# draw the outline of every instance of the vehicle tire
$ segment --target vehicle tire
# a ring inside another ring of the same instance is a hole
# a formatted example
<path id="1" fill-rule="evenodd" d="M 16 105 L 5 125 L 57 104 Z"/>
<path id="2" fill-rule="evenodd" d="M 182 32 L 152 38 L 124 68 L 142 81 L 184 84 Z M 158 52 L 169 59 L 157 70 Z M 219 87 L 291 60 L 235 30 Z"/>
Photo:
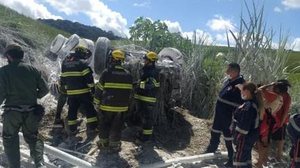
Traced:
<path id="1" fill-rule="evenodd" d="M 61 52 L 59 56 L 63 58 L 64 57 L 75 47 L 79 44 L 80 38 L 77 34 L 72 34 L 74 35 L 71 35 L 67 41 L 65 43 L 61 50 Z"/>
<path id="2" fill-rule="evenodd" d="M 159 60 L 170 59 L 168 60 L 174 61 L 174 63 L 181 65 L 184 63 L 183 56 L 183 55 L 179 50 L 175 48 L 167 47 L 168 48 L 164 48 L 159 52 L 158 57 L 159 55 Z"/>
<path id="3" fill-rule="evenodd" d="M 60 51 L 58 50 L 62 50 L 61 49 L 66 41 L 67 41 L 67 38 L 60 34 L 58 34 L 51 43 L 50 48 L 49 50 L 53 53 L 56 54 Z"/>
<path id="4" fill-rule="evenodd" d="M 111 43 L 109 39 L 105 37 L 99 37 L 96 42 L 94 55 L 93 59 L 94 63 L 94 70 L 96 74 L 101 75 L 102 71 L 106 68 L 106 64 L 108 59 L 108 53 L 111 47 Z"/>

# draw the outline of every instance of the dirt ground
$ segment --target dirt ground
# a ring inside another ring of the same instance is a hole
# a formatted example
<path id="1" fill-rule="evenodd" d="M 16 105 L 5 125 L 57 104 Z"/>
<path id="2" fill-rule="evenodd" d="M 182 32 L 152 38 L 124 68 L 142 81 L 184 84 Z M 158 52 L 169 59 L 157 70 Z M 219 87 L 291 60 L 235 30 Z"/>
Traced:
<path id="1" fill-rule="evenodd" d="M 122 150 L 118 153 L 111 153 L 107 151 L 99 151 L 96 145 L 97 137 L 88 143 L 85 143 L 86 138 L 85 127 L 85 121 L 83 121 L 80 126 L 80 132 L 78 135 L 78 139 L 80 143 L 72 147 L 72 150 L 61 148 L 60 149 L 85 160 L 100 168 L 117 168 L 146 167 L 152 164 L 174 158 L 201 154 L 205 149 L 209 142 L 210 134 L 211 121 L 197 118 L 192 115 L 185 109 L 177 108 L 172 124 L 165 123 L 165 124 L 155 127 L 154 132 L 155 141 L 152 143 L 142 145 L 135 143 L 135 138 L 139 128 L 134 126 L 128 127 L 124 127 L 122 134 Z M 56 104 L 54 99 L 50 97 L 43 101 L 48 103 L 46 107 L 47 112 L 42 123 L 42 127 L 40 132 L 43 136 L 47 144 L 58 147 L 65 141 L 66 137 L 63 128 L 53 128 L 54 115 Z M 220 157 L 213 160 L 204 160 L 206 161 L 190 164 L 174 164 L 167 167 L 175 168 L 221 167 L 223 167 L 223 162 L 227 162 L 225 158 Z M 54 164 L 62 168 L 67 168 L 72 166 L 63 161 L 51 156 L 47 155 L 49 160 Z M 3 148 L 0 147 L 0 167 L 6 167 L 5 161 L 5 157 L 3 153 Z M 275 164 L 271 161 L 268 167 L 279 167 L 277 168 L 287 167 L 287 163 L 283 164 Z M 28 159 L 24 158 L 22 158 L 22 166 L 27 168 L 33 167 L 28 163 Z M 226 151 L 223 140 L 221 138 L 221 144 L 218 150 L 221 151 Z M 257 154 L 254 150 L 253 155 L 253 161 L 257 159 Z M 65 106 L 64 116 L 67 110 Z"/>

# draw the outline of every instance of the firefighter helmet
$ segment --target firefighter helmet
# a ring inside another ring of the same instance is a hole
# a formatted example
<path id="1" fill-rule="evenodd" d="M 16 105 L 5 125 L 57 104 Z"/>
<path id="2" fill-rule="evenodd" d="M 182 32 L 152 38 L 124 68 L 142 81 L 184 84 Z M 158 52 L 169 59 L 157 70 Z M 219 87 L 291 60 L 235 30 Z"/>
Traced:
<path id="1" fill-rule="evenodd" d="M 125 54 L 122 50 L 116 49 L 114 50 L 113 50 L 111 54 L 113 59 L 119 61 L 123 61 L 125 58 Z"/>
<path id="2" fill-rule="evenodd" d="M 80 59 L 89 59 L 87 58 L 91 57 L 92 53 L 89 49 L 83 46 L 78 46 L 74 48 L 75 49 L 71 51 L 71 54 L 73 54 Z"/>
<path id="3" fill-rule="evenodd" d="M 149 51 L 151 52 L 146 53 L 144 57 L 144 59 L 146 59 L 152 62 L 156 62 L 154 61 L 158 60 L 158 56 L 155 52 Z"/>

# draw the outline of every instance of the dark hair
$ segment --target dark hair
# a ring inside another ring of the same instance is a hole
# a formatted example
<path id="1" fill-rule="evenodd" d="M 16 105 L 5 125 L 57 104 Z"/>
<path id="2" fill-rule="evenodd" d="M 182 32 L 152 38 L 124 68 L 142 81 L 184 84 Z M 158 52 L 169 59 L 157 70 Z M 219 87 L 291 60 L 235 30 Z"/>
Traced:
<path id="1" fill-rule="evenodd" d="M 12 50 L 7 51 L 7 53 L 6 54 L 10 56 L 12 59 L 23 59 L 24 55 L 24 52 L 21 50 L 12 49 Z"/>
<path id="2" fill-rule="evenodd" d="M 262 93 L 259 89 L 258 91 L 257 85 L 251 82 L 247 82 L 243 84 L 243 90 L 247 90 L 250 91 L 252 97 L 255 98 L 256 98 L 258 105 L 258 111 L 261 117 L 261 113 L 262 114 L 264 110 L 264 106 L 263 101 Z"/>
<path id="3" fill-rule="evenodd" d="M 228 64 L 228 67 L 233 70 L 239 73 L 240 73 L 240 67 L 238 63 L 232 63 Z"/>
<path id="4" fill-rule="evenodd" d="M 277 81 L 274 87 L 277 88 L 280 93 L 284 93 L 288 91 L 288 87 L 291 87 L 291 85 L 288 80 L 282 79 L 281 80 L 277 80 Z"/>
<path id="5" fill-rule="evenodd" d="M 257 93 L 257 88 L 256 84 L 255 84 L 251 82 L 247 82 L 243 84 L 243 90 L 247 90 L 251 92 L 249 93 L 251 93 L 252 97 L 255 97 L 256 91 Z"/>

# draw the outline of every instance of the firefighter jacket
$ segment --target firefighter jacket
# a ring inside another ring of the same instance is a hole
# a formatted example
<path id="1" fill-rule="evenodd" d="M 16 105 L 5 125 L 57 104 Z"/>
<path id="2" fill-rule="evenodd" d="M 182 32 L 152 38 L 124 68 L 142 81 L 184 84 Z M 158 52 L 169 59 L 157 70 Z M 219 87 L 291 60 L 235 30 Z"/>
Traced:
<path id="1" fill-rule="evenodd" d="M 253 134 L 258 135 L 259 125 L 259 114 L 256 100 L 246 100 L 244 104 L 237 108 L 234 113 L 233 120 L 233 130 L 235 133 L 235 138 L 237 135 L 248 136 L 253 136 Z"/>
<path id="2" fill-rule="evenodd" d="M 218 97 L 217 104 L 215 105 L 223 107 L 225 109 L 232 109 L 227 111 L 231 111 L 240 106 L 243 102 L 242 98 L 241 100 L 240 90 L 236 87 L 234 87 L 238 84 L 242 84 L 246 81 L 243 78 L 243 76 L 239 76 L 237 79 L 233 80 L 229 79 L 225 81 L 223 86 L 220 92 Z"/>
<path id="3" fill-rule="evenodd" d="M 145 102 L 150 103 L 156 103 L 156 97 L 158 90 L 160 86 L 159 77 L 159 73 L 158 69 L 156 69 L 155 65 L 151 65 L 153 66 L 144 66 L 140 72 L 141 76 L 141 77 L 136 90 L 136 94 L 134 96 L 135 99 Z"/>
<path id="4" fill-rule="evenodd" d="M 28 64 L 27 64 L 20 60 L 14 61 L 5 66 L 1 67 L 0 72 L 0 105 L 5 99 L 5 106 L 31 105 L 37 105 L 37 98 L 41 98 L 47 94 L 49 90 L 45 81 L 42 77 L 41 73 L 34 67 Z"/>
<path id="5" fill-rule="evenodd" d="M 94 85 L 93 72 L 89 66 L 81 60 L 72 56 L 68 56 L 70 57 L 66 57 L 62 64 L 61 77 L 61 84 L 65 89 L 68 96 L 74 96 L 88 93 L 93 92 L 94 88 Z"/>
<path id="6" fill-rule="evenodd" d="M 291 163 L 291 168 L 299 168 L 300 166 L 300 115 L 299 113 L 297 114 L 298 113 L 294 114 L 290 117 L 288 126 L 287 127 L 287 132 L 290 138 L 292 143 L 292 147 L 290 151 Z"/>
<path id="7" fill-rule="evenodd" d="M 132 86 L 133 80 L 131 74 L 125 69 L 120 65 L 113 65 L 109 68 L 105 69 L 101 75 L 99 82 L 97 83 L 95 88 L 94 103 L 101 111 L 112 112 L 124 112 L 128 111 L 129 104 L 130 102 L 130 97 L 132 92 L 133 84 Z"/>

